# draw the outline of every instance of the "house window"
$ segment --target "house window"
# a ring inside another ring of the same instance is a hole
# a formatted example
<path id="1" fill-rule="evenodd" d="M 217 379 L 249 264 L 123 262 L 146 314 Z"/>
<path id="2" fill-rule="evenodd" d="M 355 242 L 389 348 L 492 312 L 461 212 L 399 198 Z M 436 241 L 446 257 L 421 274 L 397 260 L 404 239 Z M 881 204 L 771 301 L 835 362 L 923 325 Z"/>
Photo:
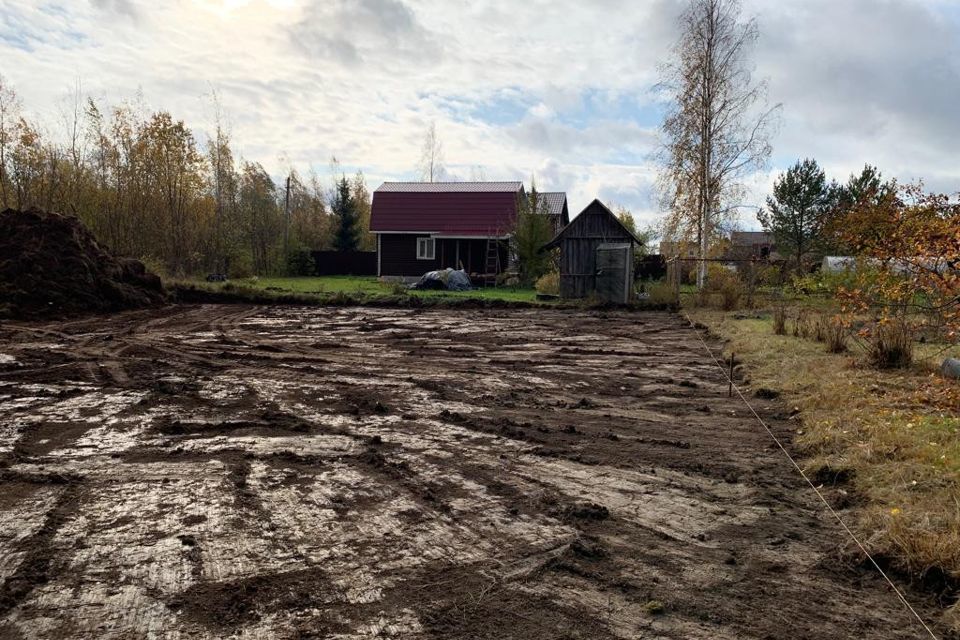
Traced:
<path id="1" fill-rule="evenodd" d="M 433 260 L 435 257 L 435 239 L 431 237 L 422 237 L 417 239 L 417 259 L 422 260 Z"/>

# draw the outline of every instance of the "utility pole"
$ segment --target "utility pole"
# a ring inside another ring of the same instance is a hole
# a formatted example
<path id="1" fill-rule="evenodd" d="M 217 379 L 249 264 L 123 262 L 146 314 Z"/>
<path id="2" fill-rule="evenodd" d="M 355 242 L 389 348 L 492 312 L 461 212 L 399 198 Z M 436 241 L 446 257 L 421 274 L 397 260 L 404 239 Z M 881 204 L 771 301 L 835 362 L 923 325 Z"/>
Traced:
<path id="1" fill-rule="evenodd" d="M 284 206 L 284 259 L 285 261 L 284 268 L 287 268 L 289 261 L 289 229 L 290 207 L 290 191 L 291 179 L 289 173 L 286 179 Z"/>

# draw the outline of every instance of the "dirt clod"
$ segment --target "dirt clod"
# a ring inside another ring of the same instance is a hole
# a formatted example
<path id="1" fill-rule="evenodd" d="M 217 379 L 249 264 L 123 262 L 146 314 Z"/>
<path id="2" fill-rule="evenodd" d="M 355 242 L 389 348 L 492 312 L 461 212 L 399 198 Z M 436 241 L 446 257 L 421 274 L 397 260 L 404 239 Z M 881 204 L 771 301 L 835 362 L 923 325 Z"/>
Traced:
<path id="1" fill-rule="evenodd" d="M 661 601 L 655 600 L 651 600 L 644 605 L 644 609 L 651 615 L 659 615 L 665 613 L 665 607 Z"/>
<path id="2" fill-rule="evenodd" d="M 560 511 L 561 516 L 565 518 L 569 518 L 598 521 L 607 519 L 610 515 L 609 510 L 604 506 L 594 503 L 587 502 L 568 506 Z"/>
<path id="3" fill-rule="evenodd" d="M 855 475 L 855 470 L 848 468 L 837 468 L 829 465 L 825 465 L 816 469 L 812 474 L 808 474 L 814 483 L 820 485 L 833 486 L 846 484 L 852 480 Z"/>
<path id="4" fill-rule="evenodd" d="M 607 556 L 607 551 L 602 544 L 595 539 L 583 538 L 579 538 L 571 544 L 571 550 L 575 556 L 588 559 L 595 559 Z"/>

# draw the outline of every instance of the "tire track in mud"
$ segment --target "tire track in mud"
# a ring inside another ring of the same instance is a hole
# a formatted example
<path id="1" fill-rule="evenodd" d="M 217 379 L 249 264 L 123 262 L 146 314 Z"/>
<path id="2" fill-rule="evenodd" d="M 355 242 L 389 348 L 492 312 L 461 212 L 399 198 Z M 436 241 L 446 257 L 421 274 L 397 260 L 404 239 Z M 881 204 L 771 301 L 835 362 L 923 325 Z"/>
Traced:
<path id="1" fill-rule="evenodd" d="M 46 515 L 43 523 L 37 531 L 21 540 L 16 550 L 24 555 L 16 570 L 0 585 L 0 616 L 5 616 L 28 598 L 35 588 L 47 583 L 58 570 L 57 563 L 59 552 L 52 547 L 54 539 L 60 529 L 80 511 L 82 505 L 83 487 L 81 481 L 67 478 L 47 477 L 48 482 L 67 483 L 52 508 Z"/>
<path id="2" fill-rule="evenodd" d="M 258 527 L 262 529 L 273 529 L 272 517 L 270 511 L 264 507 L 257 493 L 249 483 L 251 472 L 251 465 L 250 460 L 246 455 L 238 460 L 229 464 L 229 470 L 227 474 L 227 479 L 233 495 L 234 507 L 237 512 L 237 528 L 242 529 L 247 523 L 252 521 Z"/>
<path id="3" fill-rule="evenodd" d="M 327 620 L 322 625 L 313 620 L 307 637 L 324 637 L 327 633 L 349 630 L 347 626 L 330 615 L 330 605 L 335 596 L 325 572 L 319 566 L 268 575 L 260 575 L 217 583 L 199 582 L 171 600 L 168 606 L 173 610 L 182 613 L 187 620 L 205 627 L 228 633 L 260 620 L 265 616 L 280 611 L 324 608 Z"/>
<path id="4" fill-rule="evenodd" d="M 407 461 L 393 459 L 381 451 L 376 444 L 368 446 L 361 454 L 341 458 L 339 460 L 355 466 L 361 469 L 369 476 L 388 485 L 395 485 L 401 488 L 421 506 L 428 510 L 442 514 L 450 514 L 451 508 L 444 496 L 444 488 L 432 483 L 427 482 L 418 476 Z"/>

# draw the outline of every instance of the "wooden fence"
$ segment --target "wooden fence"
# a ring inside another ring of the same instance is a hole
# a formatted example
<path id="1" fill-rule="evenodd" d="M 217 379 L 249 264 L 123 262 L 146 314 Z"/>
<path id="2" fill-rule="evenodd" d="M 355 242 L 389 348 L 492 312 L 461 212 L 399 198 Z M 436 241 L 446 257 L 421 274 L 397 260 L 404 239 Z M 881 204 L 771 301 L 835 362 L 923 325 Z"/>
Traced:
<path id="1" fill-rule="evenodd" d="M 367 276 L 377 276 L 377 253 L 373 251 L 340 252 L 336 251 L 314 251 L 310 253 L 315 261 L 315 274 L 319 276 L 340 275 Z"/>

